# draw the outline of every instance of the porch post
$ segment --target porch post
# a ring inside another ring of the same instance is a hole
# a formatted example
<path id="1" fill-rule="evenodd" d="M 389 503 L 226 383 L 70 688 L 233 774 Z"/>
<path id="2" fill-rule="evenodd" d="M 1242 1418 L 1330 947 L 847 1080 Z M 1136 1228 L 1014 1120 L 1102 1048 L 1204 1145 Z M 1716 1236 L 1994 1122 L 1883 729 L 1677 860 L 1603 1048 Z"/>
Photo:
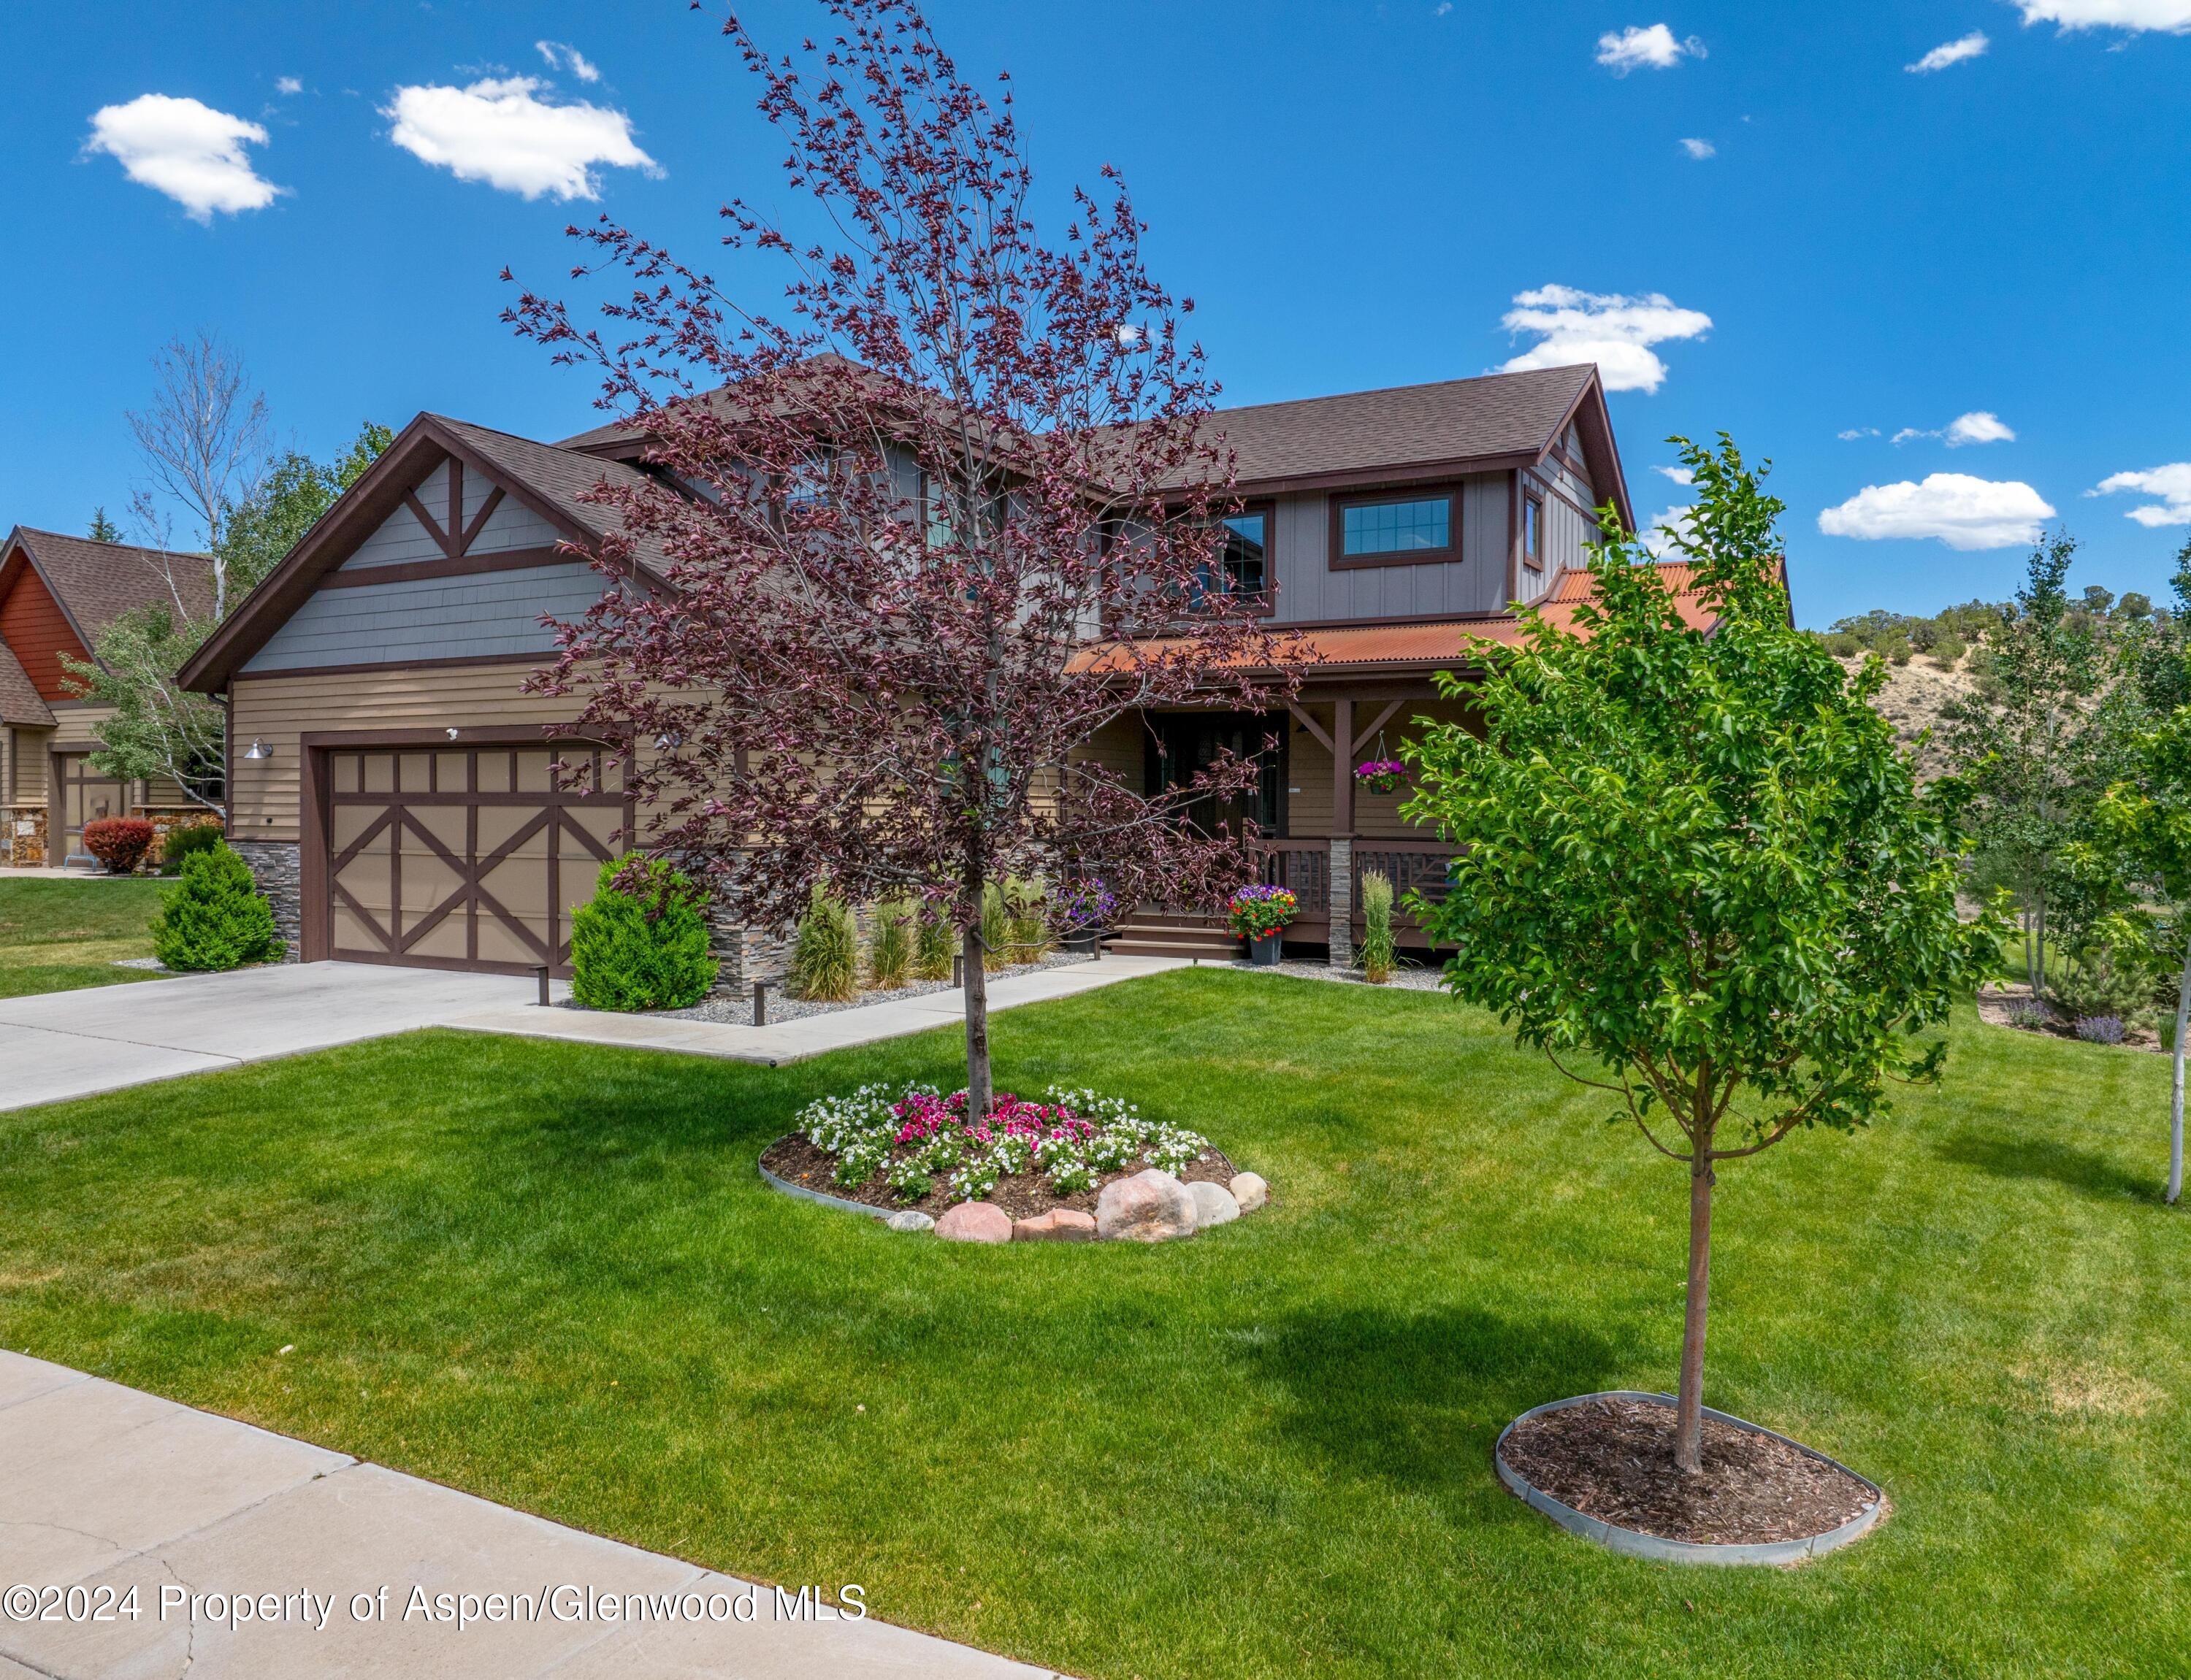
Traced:
<path id="1" fill-rule="evenodd" d="M 1353 701 L 1344 697 L 1335 701 L 1332 744 L 1334 763 L 1333 814 L 1329 873 L 1329 962 L 1335 968 L 1352 966 L 1351 843 L 1353 826 Z"/>

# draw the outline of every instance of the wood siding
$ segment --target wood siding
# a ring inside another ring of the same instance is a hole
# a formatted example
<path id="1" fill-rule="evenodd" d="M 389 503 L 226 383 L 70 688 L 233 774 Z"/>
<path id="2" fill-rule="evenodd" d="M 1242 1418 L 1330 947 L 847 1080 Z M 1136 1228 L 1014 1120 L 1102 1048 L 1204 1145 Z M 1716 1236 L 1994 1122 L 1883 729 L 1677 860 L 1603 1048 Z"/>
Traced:
<path id="1" fill-rule="evenodd" d="M 1274 573 L 1278 587 L 1274 618 L 1283 623 L 1493 612 L 1505 606 L 1509 481 L 1504 473 L 1475 475 L 1463 480 L 1459 502 L 1461 559 L 1451 563 L 1359 566 L 1335 570 L 1329 566 L 1330 499 L 1321 493 L 1278 497 L 1272 536 Z"/>
<path id="2" fill-rule="evenodd" d="M 604 579 L 585 563 L 558 564 L 474 575 L 418 579 L 319 591 L 308 599 L 244 667 L 245 675 L 323 667 L 537 654 L 545 661 L 555 647 L 553 633 L 540 622 L 543 613 L 567 620 L 581 616 L 600 595 Z"/>
<path id="3" fill-rule="evenodd" d="M 4 598 L 0 598 L 0 636 L 17 658 L 39 695 L 49 703 L 68 698 L 68 678 L 62 656 L 87 661 L 90 656 L 43 581 L 26 562 L 19 558 Z"/>
<path id="4" fill-rule="evenodd" d="M 236 682 L 231 697 L 233 738 L 239 755 L 230 768 L 232 781 L 231 831 L 239 840 L 293 842 L 299 838 L 300 736 L 304 732 L 530 724 L 567 722 L 576 715 L 578 701 L 524 695 L 521 690 L 533 667 L 515 663 L 295 676 L 246 674 Z M 266 742 L 273 755 L 264 760 L 243 761 L 240 752 L 254 738 Z"/>
<path id="5" fill-rule="evenodd" d="M 444 548 L 407 507 L 399 507 L 356 550 L 340 569 L 353 571 L 385 565 L 435 561 L 444 559 Z M 466 552 L 478 555 L 555 546 L 563 539 L 556 528 L 507 494 L 495 508 Z M 417 486 L 414 493 L 430 516 L 447 527 L 450 473 L 446 461 Z M 498 486 L 477 471 L 468 470 L 464 476 L 465 507 L 461 510 L 464 521 L 473 519 Z"/>

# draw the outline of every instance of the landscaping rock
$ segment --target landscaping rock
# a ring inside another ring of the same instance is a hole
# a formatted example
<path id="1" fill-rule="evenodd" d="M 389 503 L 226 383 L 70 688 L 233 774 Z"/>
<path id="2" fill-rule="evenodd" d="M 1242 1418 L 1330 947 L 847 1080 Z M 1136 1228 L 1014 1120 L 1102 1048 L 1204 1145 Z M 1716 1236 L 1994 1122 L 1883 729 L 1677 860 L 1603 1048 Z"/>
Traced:
<path id="1" fill-rule="evenodd" d="M 1095 1240 L 1097 1233 L 1096 1218 L 1086 1212 L 1064 1208 L 1053 1208 L 1039 1216 L 1014 1221 L 1012 1234 L 1014 1241 L 1087 1241 Z"/>
<path id="2" fill-rule="evenodd" d="M 887 1229 L 896 1232 L 908 1233 L 920 1233 L 935 1229 L 937 1223 L 932 1217 L 913 1209 L 904 1209 L 890 1214 L 884 1222 Z"/>
<path id="3" fill-rule="evenodd" d="M 1239 1173 L 1231 1179 L 1229 1186 L 1230 1193 L 1241 1213 L 1254 1212 L 1266 1204 L 1269 1195 L 1267 1183 L 1261 1175 L 1250 1172 Z"/>
<path id="4" fill-rule="evenodd" d="M 942 1240 L 997 1244 L 1010 1242 L 1013 1236 L 1013 1221 L 1009 1214 L 994 1204 L 984 1201 L 960 1202 L 947 1210 L 935 1225 L 935 1234 Z"/>
<path id="5" fill-rule="evenodd" d="M 1186 1186 L 1170 1174 L 1152 1168 L 1105 1185 L 1099 1196 L 1096 1220 L 1097 1234 L 1101 1240 L 1155 1242 L 1192 1235 L 1197 1229 L 1195 1200 Z"/>
<path id="6" fill-rule="evenodd" d="M 1226 1187 L 1208 1181 L 1197 1181 L 1187 1186 L 1195 1205 L 1197 1229 L 1205 1229 L 1237 1220 L 1242 1211 L 1238 1203 Z"/>

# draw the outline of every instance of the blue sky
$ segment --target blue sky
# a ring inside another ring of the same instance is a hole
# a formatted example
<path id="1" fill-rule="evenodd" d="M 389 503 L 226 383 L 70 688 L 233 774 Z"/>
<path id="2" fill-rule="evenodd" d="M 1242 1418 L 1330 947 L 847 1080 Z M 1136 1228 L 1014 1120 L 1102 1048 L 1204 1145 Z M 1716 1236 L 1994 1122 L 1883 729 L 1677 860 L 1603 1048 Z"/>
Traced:
<path id="1" fill-rule="evenodd" d="M 1725 430 L 1777 466 L 1800 617 L 1811 625 L 1875 605 L 1914 611 L 2013 588 L 2034 525 L 2067 525 L 2084 544 L 2075 581 L 2160 594 L 2191 523 L 2191 0 L 1921 0 L 1824 7 L 1415 0 L 1056 5 L 933 0 L 937 30 L 969 70 L 1009 67 L 1045 190 L 1120 165 L 1150 223 L 1154 269 L 1200 305 L 1200 330 L 1230 401 L 1261 401 L 1477 374 L 1523 356 L 1597 347 L 1618 380 L 1613 410 L 1640 511 L 1678 508 L 1665 436 Z M 151 354 L 175 334 L 213 328 L 244 353 L 286 440 L 330 453 L 367 417 L 399 425 L 423 407 L 549 438 L 594 423 L 586 383 L 509 334 L 501 269 L 552 287 L 572 259 L 562 228 L 604 211 L 711 266 L 714 208 L 731 194 L 780 204 L 779 144 L 753 113 L 751 84 L 706 18 L 676 0 L 595 3 L 199 3 L 0 9 L 0 55 L 14 70 L 0 197 L 14 234 L 0 280 L 0 520 L 80 531 L 97 503 L 121 511 L 137 476 L 123 416 L 148 396 Z M 817 25 L 806 0 L 763 0 L 753 17 L 786 43 Z"/>

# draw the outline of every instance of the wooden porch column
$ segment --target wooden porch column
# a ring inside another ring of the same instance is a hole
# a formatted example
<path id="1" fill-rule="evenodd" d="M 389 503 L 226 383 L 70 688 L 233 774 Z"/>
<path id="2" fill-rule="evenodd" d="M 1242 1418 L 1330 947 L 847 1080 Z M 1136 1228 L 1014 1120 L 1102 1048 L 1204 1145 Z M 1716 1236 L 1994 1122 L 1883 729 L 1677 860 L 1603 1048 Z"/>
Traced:
<path id="1" fill-rule="evenodd" d="M 1350 698 L 1335 699 L 1331 742 L 1334 766 L 1332 837 L 1329 843 L 1329 960 L 1333 967 L 1346 968 L 1352 965 L 1351 845 L 1354 817 L 1353 797 L 1354 703 Z"/>

